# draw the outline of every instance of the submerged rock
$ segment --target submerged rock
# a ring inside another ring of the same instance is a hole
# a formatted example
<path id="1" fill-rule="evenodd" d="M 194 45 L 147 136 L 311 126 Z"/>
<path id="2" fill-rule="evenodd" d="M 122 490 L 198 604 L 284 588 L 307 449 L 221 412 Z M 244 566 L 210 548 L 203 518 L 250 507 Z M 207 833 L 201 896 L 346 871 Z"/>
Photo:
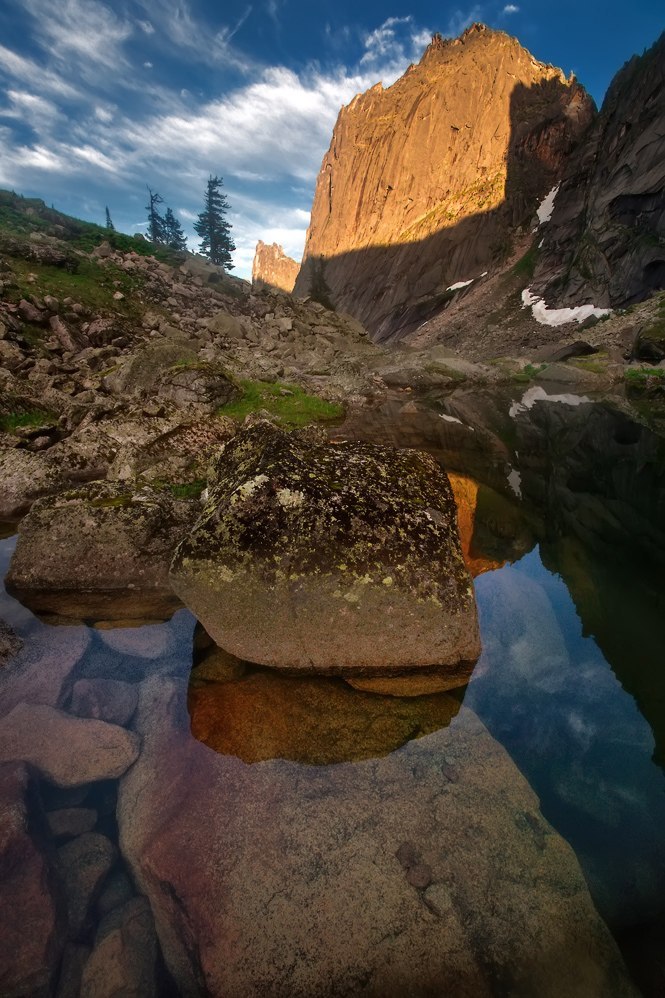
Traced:
<path id="1" fill-rule="evenodd" d="M 7 996 L 45 998 L 53 993 L 52 986 L 64 944 L 63 926 L 59 917 L 55 885 L 44 844 L 36 833 L 35 796 L 31 789 L 28 768 L 20 763 L 0 765 L 0 934 L 0 994 Z"/>
<path id="2" fill-rule="evenodd" d="M 243 429 L 222 451 L 213 466 L 208 496 L 202 516 L 175 552 L 170 578 L 174 589 L 219 645 L 243 660 L 286 669 L 327 672 L 385 670 L 476 661 L 480 648 L 475 602 L 471 583 L 461 552 L 454 501 L 448 478 L 432 458 L 423 453 L 355 443 L 334 446 L 310 431 L 286 433 L 264 420 Z"/>
<path id="3" fill-rule="evenodd" d="M 7 589 L 34 612 L 80 619 L 156 619 L 169 617 L 180 604 L 168 584 L 168 566 L 173 551 L 191 523 L 193 508 L 192 502 L 175 500 L 168 492 L 145 487 L 137 491 L 121 484 L 96 482 L 75 490 L 70 490 L 37 503 L 20 525 L 19 538 L 6 581 Z"/>
<path id="4" fill-rule="evenodd" d="M 154 923 L 147 899 L 136 897 L 109 916 L 102 925 L 95 947 L 83 971 L 81 994 L 89 998 L 114 998 L 121 995 L 125 998 L 152 998 L 157 992 L 156 972 L 157 954 L 157 944 Z"/>
<path id="5" fill-rule="evenodd" d="M 153 677 L 142 685 L 136 728 L 144 740 L 141 758 L 121 782 L 118 809 L 121 848 L 140 890 L 148 896 L 167 965 L 182 994 L 250 995 L 266 993 L 301 998 L 352 995 L 450 994 L 480 998 L 496 994 L 614 998 L 635 995 L 612 937 L 595 910 L 572 849 L 543 818 L 535 795 L 505 752 L 472 713 L 463 707 L 450 725 L 381 758 L 333 766 L 311 766 L 276 760 L 248 765 L 233 756 L 215 754 L 191 738 L 186 718 L 186 682 Z"/>
<path id="6" fill-rule="evenodd" d="M 68 932 L 71 938 L 78 939 L 89 929 L 95 902 L 100 893 L 103 882 L 117 858 L 117 848 L 106 836 L 94 832 L 86 832 L 58 849 L 58 864 L 64 889 L 68 921 Z"/>
<path id="7" fill-rule="evenodd" d="M 35 767 L 51 782 L 62 788 L 78 786 L 92 782 L 120 777 L 132 764 L 139 754 L 139 740 L 136 735 L 118 726 L 94 719 L 81 719 L 45 705 L 31 704 L 18 704 L 0 723 L 0 762 L 23 761 Z"/>

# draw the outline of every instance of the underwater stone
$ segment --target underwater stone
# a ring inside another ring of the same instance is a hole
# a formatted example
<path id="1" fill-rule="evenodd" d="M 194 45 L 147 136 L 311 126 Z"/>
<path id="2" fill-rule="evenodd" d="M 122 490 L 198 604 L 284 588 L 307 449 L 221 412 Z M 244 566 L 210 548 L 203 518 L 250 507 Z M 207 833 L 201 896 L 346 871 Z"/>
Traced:
<path id="1" fill-rule="evenodd" d="M 207 501 L 193 531 L 178 545 L 169 574 L 173 588 L 220 646 L 243 660 L 290 670 L 332 673 L 369 672 L 476 661 L 480 648 L 475 598 L 460 546 L 454 498 L 446 474 L 428 454 L 352 442 L 334 446 L 312 429 L 289 433 L 263 420 L 241 430 L 221 452 L 212 467 Z"/>

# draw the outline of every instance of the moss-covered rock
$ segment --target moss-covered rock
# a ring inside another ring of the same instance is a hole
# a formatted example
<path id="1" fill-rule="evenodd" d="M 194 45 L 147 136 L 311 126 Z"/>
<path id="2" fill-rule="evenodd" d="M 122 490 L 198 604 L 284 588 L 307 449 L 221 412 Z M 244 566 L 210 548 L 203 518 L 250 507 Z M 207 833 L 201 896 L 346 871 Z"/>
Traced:
<path id="1" fill-rule="evenodd" d="M 356 443 L 330 444 L 314 429 L 288 433 L 263 420 L 238 432 L 212 465 L 209 493 L 199 521 L 177 549 L 171 569 L 172 588 L 195 613 L 218 644 L 244 660 L 291 670 L 336 673 L 385 671 L 476 660 L 480 648 L 473 588 L 461 553 L 454 498 L 446 475 L 431 457 L 423 453 Z"/>
<path id="2" fill-rule="evenodd" d="M 175 500 L 169 493 L 145 487 L 134 491 L 129 486 L 95 481 L 77 490 L 69 490 L 37 502 L 20 524 L 18 541 L 7 578 L 7 588 L 36 613 L 78 619 L 152 619 L 169 617 L 180 604 L 168 585 L 168 567 L 174 549 L 189 527 L 196 508 L 192 502 Z"/>

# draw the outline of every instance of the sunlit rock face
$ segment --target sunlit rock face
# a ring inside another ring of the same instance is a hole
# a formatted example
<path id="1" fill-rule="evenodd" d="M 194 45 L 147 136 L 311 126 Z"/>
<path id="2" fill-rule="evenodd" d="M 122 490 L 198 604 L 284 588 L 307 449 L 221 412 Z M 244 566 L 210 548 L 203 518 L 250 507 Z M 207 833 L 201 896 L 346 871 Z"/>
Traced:
<path id="1" fill-rule="evenodd" d="M 294 292 L 301 295 L 324 288 L 336 307 L 357 317 L 378 340 L 407 333 L 441 306 L 449 288 L 478 277 L 504 256 L 515 227 L 530 223 L 538 204 L 562 175 L 565 160 L 594 116 L 594 103 L 579 84 L 554 67 L 538 62 L 514 38 L 476 23 L 455 40 L 434 39 L 420 61 L 385 91 L 380 83 L 342 108 L 319 173 L 304 257 Z"/>
<path id="2" fill-rule="evenodd" d="M 252 283 L 254 288 L 258 290 L 266 289 L 279 290 L 289 293 L 293 291 L 300 265 L 294 260 L 286 255 L 282 247 L 275 243 L 269 245 L 259 240 L 256 247 L 252 270 Z"/>
<path id="3" fill-rule="evenodd" d="M 473 587 L 461 553 L 454 500 L 446 474 L 428 454 L 357 443 L 332 444 L 311 432 L 286 433 L 264 420 L 240 432 L 223 450 L 212 469 L 208 500 L 193 530 L 176 549 L 170 576 L 173 588 L 219 645 L 244 660 L 291 670 L 336 673 L 402 669 L 476 661 L 480 647 Z"/>
<path id="4" fill-rule="evenodd" d="M 209 682 L 190 685 L 188 696 L 192 735 L 220 753 L 235 756 L 249 763 L 278 758 L 319 765 L 326 765 L 385 756 L 415 736 L 422 736 L 447 726 L 460 709 L 460 702 L 445 694 L 403 701 L 374 696 L 353 690 L 340 679 L 317 677 L 283 677 L 274 672 L 256 671 L 251 675 L 225 682 Z"/>

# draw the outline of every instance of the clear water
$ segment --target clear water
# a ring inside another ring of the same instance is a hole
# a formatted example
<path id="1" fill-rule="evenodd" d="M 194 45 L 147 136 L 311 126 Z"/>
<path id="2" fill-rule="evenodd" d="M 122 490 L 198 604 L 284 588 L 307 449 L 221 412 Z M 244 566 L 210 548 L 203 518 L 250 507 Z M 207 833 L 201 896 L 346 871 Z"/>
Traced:
<path id="1" fill-rule="evenodd" d="M 247 762 L 284 759 L 273 772 L 294 785 L 319 780 L 320 769 L 343 772 L 345 764 L 415 752 L 437 754 L 437 732 L 459 723 L 459 702 L 472 709 L 506 750 L 539 798 L 543 815 L 575 850 L 595 905 L 616 936 L 645 994 L 658 993 L 665 907 L 665 667 L 662 637 L 665 555 L 665 449 L 660 439 L 612 407 L 569 397 L 558 402 L 461 394 L 406 403 L 408 395 L 351 418 L 336 434 L 429 449 L 463 483 L 467 554 L 475 576 L 483 649 L 468 686 L 454 695 L 396 702 L 351 691 L 341 680 L 292 681 L 256 670 L 228 687 L 218 704 L 199 706 L 197 687 L 190 688 L 191 725 L 211 745 L 210 729 L 229 727 L 214 749 Z M 1 591 L 0 615 L 36 653 L 86 638 L 58 697 L 64 709 L 75 678 L 109 676 L 135 683 L 155 674 L 186 683 L 191 666 L 194 619 L 180 610 L 169 623 L 128 630 L 49 627 Z M 5 573 L 16 538 L 0 539 L 0 569 Z M 99 808 L 101 827 L 118 837 L 108 806 Z M 296 738 L 276 720 L 291 712 L 298 717 Z M 16 679 L 10 670 L 0 681 L 4 695 Z M 164 993 L 174 986 L 163 971 Z M 90 789 L 89 800 L 98 800 L 100 787 Z"/>

